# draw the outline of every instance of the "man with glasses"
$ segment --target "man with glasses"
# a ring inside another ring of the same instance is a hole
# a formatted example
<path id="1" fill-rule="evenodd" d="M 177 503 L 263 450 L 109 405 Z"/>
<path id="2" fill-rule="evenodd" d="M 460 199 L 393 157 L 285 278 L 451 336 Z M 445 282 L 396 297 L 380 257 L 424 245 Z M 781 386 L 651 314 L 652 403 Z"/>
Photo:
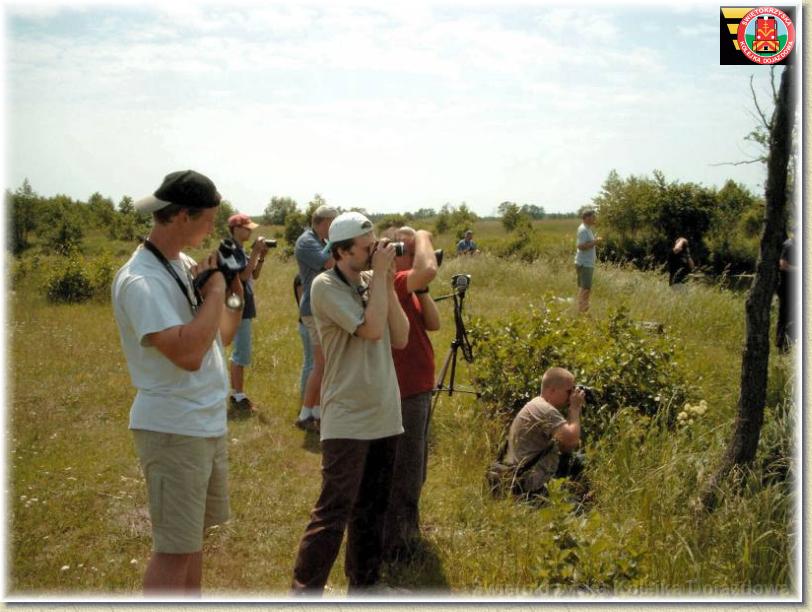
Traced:
<path id="1" fill-rule="evenodd" d="M 563 368 L 553 367 L 543 373 L 540 396 L 534 398 L 519 411 L 510 427 L 504 463 L 515 469 L 515 487 L 521 493 L 530 497 L 546 493 L 546 483 L 553 477 L 566 475 L 559 472 L 560 454 L 574 451 L 580 444 L 580 419 L 585 400 L 585 390 L 576 388 L 573 374 Z M 566 420 L 559 410 L 568 406 Z"/>
<path id="2" fill-rule="evenodd" d="M 340 547 L 345 527 L 347 531 L 345 569 L 351 593 L 361 591 L 377 584 L 382 557 L 383 530 L 389 496 L 398 435 L 403 433 L 399 390 L 391 349 L 405 347 L 408 341 L 409 322 L 401 307 L 394 288 L 395 250 L 391 244 L 375 241 L 370 220 L 358 212 L 347 212 L 337 216 L 329 229 L 329 245 L 336 266 L 316 276 L 311 289 L 311 307 L 324 352 L 325 366 L 321 389 L 321 413 L 322 487 L 298 551 L 294 569 L 292 588 L 294 594 L 321 595 Z"/>

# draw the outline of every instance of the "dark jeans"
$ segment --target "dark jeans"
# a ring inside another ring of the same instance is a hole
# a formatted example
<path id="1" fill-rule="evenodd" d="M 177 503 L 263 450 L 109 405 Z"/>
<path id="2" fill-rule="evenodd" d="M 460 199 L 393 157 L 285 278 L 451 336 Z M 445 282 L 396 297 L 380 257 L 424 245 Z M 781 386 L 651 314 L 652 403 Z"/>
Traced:
<path id="1" fill-rule="evenodd" d="M 795 341 L 796 337 L 796 333 L 792 301 L 793 297 L 787 282 L 783 281 L 779 285 L 777 292 L 778 296 L 778 316 L 776 330 L 776 344 L 779 350 L 783 352 L 788 351 L 791 343 Z"/>
<path id="2" fill-rule="evenodd" d="M 391 484 L 392 471 L 397 443 L 397 436 L 374 440 L 332 439 L 322 441 L 322 489 L 299 547 L 294 569 L 292 588 L 294 593 L 321 594 L 339 551 L 345 527 L 347 531 L 345 570 L 351 590 L 373 585 L 377 582 L 382 558 L 383 531 Z"/>
<path id="3" fill-rule="evenodd" d="M 419 501 L 422 487 L 426 477 L 427 437 L 429 422 L 429 413 L 432 395 L 430 391 L 401 399 L 401 409 L 404 434 L 398 438 L 392 481 L 392 486 L 386 520 L 384 543 L 386 557 L 394 557 L 402 550 L 407 549 L 419 536 Z"/>

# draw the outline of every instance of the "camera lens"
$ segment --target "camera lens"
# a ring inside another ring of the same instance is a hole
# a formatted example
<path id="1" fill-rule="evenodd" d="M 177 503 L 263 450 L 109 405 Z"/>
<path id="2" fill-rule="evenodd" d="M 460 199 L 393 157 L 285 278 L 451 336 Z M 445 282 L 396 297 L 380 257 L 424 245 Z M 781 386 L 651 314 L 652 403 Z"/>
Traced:
<path id="1" fill-rule="evenodd" d="M 444 253 L 442 249 L 438 249 L 434 251 L 434 253 L 438 268 L 442 265 Z"/>

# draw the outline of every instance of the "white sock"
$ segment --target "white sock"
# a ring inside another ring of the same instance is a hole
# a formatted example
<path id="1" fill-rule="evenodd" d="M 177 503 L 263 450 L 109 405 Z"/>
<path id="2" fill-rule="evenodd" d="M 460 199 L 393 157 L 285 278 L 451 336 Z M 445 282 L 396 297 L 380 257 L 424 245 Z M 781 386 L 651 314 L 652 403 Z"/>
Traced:
<path id="1" fill-rule="evenodd" d="M 320 405 L 316 405 L 312 407 L 312 415 L 314 419 L 320 420 Z"/>
<path id="2" fill-rule="evenodd" d="M 311 417 L 312 417 L 312 409 L 309 407 L 302 406 L 301 410 L 299 414 L 298 420 L 302 421 Z"/>
<path id="3" fill-rule="evenodd" d="M 234 400 L 239 402 L 247 397 L 244 392 L 232 392 L 232 397 Z"/>

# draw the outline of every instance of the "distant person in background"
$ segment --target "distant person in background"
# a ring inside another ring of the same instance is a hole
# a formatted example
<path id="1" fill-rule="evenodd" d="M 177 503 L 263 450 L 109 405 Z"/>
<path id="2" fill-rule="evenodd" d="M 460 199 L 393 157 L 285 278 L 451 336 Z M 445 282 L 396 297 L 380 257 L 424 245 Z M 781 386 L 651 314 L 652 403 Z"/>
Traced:
<path id="1" fill-rule="evenodd" d="M 300 380 L 300 402 L 304 396 L 306 384 L 311 371 L 313 367 L 313 352 L 307 328 L 303 323 L 300 315 L 298 319 L 298 329 L 303 348 L 303 363 Z M 298 274 L 294 278 L 293 286 L 294 296 L 296 300 L 298 312 L 303 290 L 302 282 Z"/>
<path id="2" fill-rule="evenodd" d="M 473 255 L 479 253 L 476 244 L 473 240 L 473 233 L 471 230 L 467 230 L 464 235 L 464 238 L 457 243 L 456 249 L 457 255 Z"/>
<path id="3" fill-rule="evenodd" d="M 239 275 L 244 287 L 244 305 L 241 323 L 234 338 L 230 369 L 232 390 L 228 415 L 232 419 L 251 417 L 256 413 L 256 406 L 244 393 L 244 370 L 251 364 L 252 342 L 252 321 L 256 316 L 256 309 L 253 285 L 254 281 L 259 278 L 268 249 L 262 236 L 253 243 L 250 254 L 243 248 L 243 244 L 250 239 L 252 231 L 259 227 L 247 214 L 237 213 L 228 218 L 228 225 L 232 238 L 245 253 L 248 265 Z"/>
<path id="4" fill-rule="evenodd" d="M 776 344 L 780 352 L 787 352 L 793 342 L 797 341 L 797 330 L 796 326 L 797 314 L 794 310 L 795 297 L 798 285 L 799 268 L 797 264 L 797 256 L 793 238 L 789 237 L 783 244 L 779 262 L 779 278 L 777 290 L 779 302 L 778 317 L 776 332 Z"/>
<path id="5" fill-rule="evenodd" d="M 324 270 L 332 268 L 335 262 L 325 247 L 330 225 L 338 213 L 336 208 L 323 204 L 315 210 L 312 217 L 311 224 L 297 239 L 294 251 L 299 269 L 299 276 L 302 282 L 303 292 L 300 304 L 300 313 L 302 321 L 308 332 L 308 337 L 312 347 L 313 365 L 307 380 L 301 409 L 295 424 L 302 430 L 318 431 L 320 423 L 320 402 L 321 382 L 324 370 L 324 358 L 317 329 L 312 313 L 310 299 L 311 286 L 315 277 Z"/>
<path id="6" fill-rule="evenodd" d="M 589 308 L 589 302 L 592 285 L 594 269 L 596 264 L 596 246 L 602 242 L 602 238 L 596 237 L 592 229 L 596 221 L 596 212 L 590 208 L 586 208 L 581 213 L 582 222 L 577 231 L 575 264 L 576 268 L 578 292 L 577 297 L 577 305 L 580 313 L 586 313 Z"/>
<path id="7" fill-rule="evenodd" d="M 393 349 L 392 353 L 400 391 L 401 414 L 404 432 L 398 439 L 384 537 L 384 557 L 390 560 L 405 559 L 412 554 L 420 537 L 419 516 L 419 499 L 426 475 L 429 417 L 435 369 L 433 348 L 427 332 L 440 329 L 440 316 L 435 303 L 429 293 L 428 285 L 436 276 L 438 267 L 430 233 L 424 230 L 415 231 L 412 227 L 403 227 L 393 233 L 395 241 L 402 241 L 405 246 L 405 254 L 395 258 L 396 270 L 394 281 L 395 292 L 409 321 L 408 343 L 404 349 Z"/>
<path id="8" fill-rule="evenodd" d="M 695 266 L 690 253 L 689 242 L 685 237 L 678 237 L 672 249 L 669 253 L 667 263 L 669 275 L 669 286 L 679 285 L 683 283 L 687 280 L 689 273 L 693 270 Z"/>

